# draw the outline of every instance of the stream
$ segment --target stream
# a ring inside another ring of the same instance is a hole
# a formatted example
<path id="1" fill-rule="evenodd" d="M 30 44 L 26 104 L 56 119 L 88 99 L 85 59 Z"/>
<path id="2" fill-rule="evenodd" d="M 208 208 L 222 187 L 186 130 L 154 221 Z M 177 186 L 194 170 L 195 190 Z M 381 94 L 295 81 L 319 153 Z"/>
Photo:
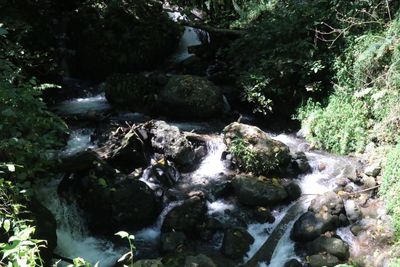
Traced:
<path id="1" fill-rule="evenodd" d="M 60 198 L 56 192 L 62 176 L 50 182 L 45 182 L 36 187 L 36 196 L 55 216 L 57 223 L 57 236 L 58 240 L 56 253 L 70 259 L 81 257 L 90 262 L 94 263 L 98 262 L 100 267 L 109 267 L 114 266 L 118 258 L 125 252 L 126 248 L 117 247 L 110 241 L 92 236 L 88 230 L 83 215 L 75 203 L 68 203 Z M 179 191 L 203 190 L 208 193 L 207 205 L 208 215 L 224 224 L 237 222 L 243 225 L 243 219 L 247 211 L 240 206 L 235 198 L 229 198 L 219 199 L 213 198 L 212 187 L 217 182 L 223 181 L 233 172 L 226 168 L 221 159 L 222 154 L 226 148 L 221 135 L 221 128 L 215 127 L 207 122 L 174 122 L 169 122 L 183 131 L 208 132 L 209 139 L 206 144 L 208 153 L 194 172 L 182 174 L 182 178 L 173 189 Z M 269 133 L 273 139 L 280 141 L 289 146 L 292 152 L 304 152 L 312 169 L 310 173 L 298 177 L 294 180 L 301 188 L 304 196 L 300 200 L 302 208 L 298 210 L 298 217 L 306 210 L 311 200 L 318 194 L 333 190 L 336 186 L 335 181 L 343 176 L 349 169 L 353 168 L 352 163 L 348 158 L 335 156 L 324 152 L 311 150 L 306 141 L 293 135 L 280 133 Z M 163 220 L 169 211 L 183 202 L 180 200 L 163 203 L 163 210 L 155 223 L 151 226 L 134 233 L 137 250 L 136 258 L 156 258 L 161 255 L 157 252 L 158 241 L 160 237 Z M 245 262 L 252 258 L 262 246 L 289 210 L 290 205 L 275 206 L 271 211 L 276 220 L 272 223 L 256 223 L 252 221 L 244 221 L 248 231 L 255 240 L 243 261 Z M 54 110 L 61 115 L 84 115 L 91 112 L 102 113 L 111 109 L 103 93 L 75 99 L 67 100 L 59 104 Z M 289 237 L 294 220 L 283 226 L 284 232 L 275 249 L 270 264 L 259 262 L 259 266 L 282 267 L 289 259 L 296 258 L 294 243 Z M 96 148 L 97 144 L 92 137 L 96 129 L 74 126 L 66 148 L 62 151 L 60 155 L 72 155 L 85 150 Z M 188 46 L 201 44 L 193 28 L 186 27 L 179 46 L 177 53 L 172 56 L 174 60 L 181 61 L 190 56 L 187 50 Z M 214 236 L 211 244 L 204 244 L 203 251 L 219 250 L 222 245 L 223 234 L 219 233 Z M 148 169 L 143 172 L 141 180 L 145 182 L 152 188 L 157 187 L 148 177 Z M 136 116 L 142 118 L 140 114 L 121 113 L 122 120 Z M 171 12 L 170 16 L 177 20 L 177 14 Z"/>

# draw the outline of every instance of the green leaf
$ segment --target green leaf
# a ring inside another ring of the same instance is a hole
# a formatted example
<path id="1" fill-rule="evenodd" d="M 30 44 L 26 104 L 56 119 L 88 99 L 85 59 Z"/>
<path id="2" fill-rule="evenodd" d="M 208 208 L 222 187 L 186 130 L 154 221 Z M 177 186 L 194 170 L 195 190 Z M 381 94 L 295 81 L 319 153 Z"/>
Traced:
<path id="1" fill-rule="evenodd" d="M 125 231 L 120 231 L 114 234 L 121 237 L 121 238 L 125 238 L 129 237 L 129 233 Z"/>
<path id="2" fill-rule="evenodd" d="M 9 232 L 11 225 L 11 221 L 9 219 L 5 219 L 7 220 L 4 220 L 3 225 L 4 230 L 7 232 Z"/>
<path id="3" fill-rule="evenodd" d="M 99 185 L 104 186 L 102 187 L 107 187 L 107 183 L 105 179 L 103 178 L 99 178 L 98 181 Z"/>

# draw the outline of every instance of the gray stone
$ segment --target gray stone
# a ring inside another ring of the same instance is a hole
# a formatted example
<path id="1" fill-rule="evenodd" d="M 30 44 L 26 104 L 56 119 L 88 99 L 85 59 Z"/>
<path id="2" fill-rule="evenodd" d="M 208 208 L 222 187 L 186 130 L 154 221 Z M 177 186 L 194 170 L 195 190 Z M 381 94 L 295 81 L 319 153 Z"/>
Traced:
<path id="1" fill-rule="evenodd" d="M 244 256 L 245 256 L 249 249 L 251 244 L 254 243 L 254 239 L 245 229 L 240 227 L 232 228 L 226 230 L 224 236 L 222 247 L 222 253 L 232 259 L 238 260 L 242 260 Z"/>

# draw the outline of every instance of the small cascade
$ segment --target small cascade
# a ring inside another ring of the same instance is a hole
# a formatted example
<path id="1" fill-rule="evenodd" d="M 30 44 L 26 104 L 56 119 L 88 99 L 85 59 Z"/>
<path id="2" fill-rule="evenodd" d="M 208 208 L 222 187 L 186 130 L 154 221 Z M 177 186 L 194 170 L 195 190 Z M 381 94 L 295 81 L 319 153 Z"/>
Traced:
<path id="1" fill-rule="evenodd" d="M 209 35 L 203 31 L 196 29 L 192 27 L 185 26 L 184 29 L 184 33 L 183 33 L 179 42 L 178 48 L 176 52 L 172 55 L 171 60 L 176 63 L 182 62 L 183 61 L 193 55 L 189 53 L 188 48 L 192 46 L 201 45 L 202 43 L 199 37 L 199 33 L 204 34 Z M 183 15 L 179 12 L 175 11 L 176 12 L 168 12 L 169 17 L 174 21 L 187 20 L 187 17 Z"/>
<path id="2" fill-rule="evenodd" d="M 227 170 L 223 163 L 221 159 L 222 153 L 225 151 L 226 147 L 223 141 L 221 136 L 212 136 L 210 140 L 206 142 L 207 148 L 207 155 L 201 163 L 199 167 L 195 172 L 191 174 L 191 184 L 207 184 L 211 180 L 218 179 L 219 175 L 227 172 Z"/>
<path id="3" fill-rule="evenodd" d="M 68 100 L 61 102 L 56 108 L 56 112 L 62 115 L 73 115 L 86 114 L 90 112 L 103 112 L 112 109 L 110 105 L 107 101 L 104 93 L 93 96 Z"/>
<path id="4" fill-rule="evenodd" d="M 108 267 L 114 265 L 123 252 L 116 249 L 110 241 L 105 240 L 91 236 L 88 230 L 83 216 L 75 203 L 68 203 L 58 196 L 57 190 L 62 178 L 58 178 L 49 182 L 45 181 L 37 183 L 34 190 L 36 196 L 41 203 L 52 212 L 57 222 L 57 244 L 56 253 L 64 257 L 72 259 L 77 257 L 81 257 L 94 264 L 98 261 L 100 267 Z M 68 145 L 65 150 L 60 153 L 70 155 L 94 146 L 90 139 L 93 130 L 85 129 L 72 131 Z M 61 262 L 56 266 L 64 266 Z"/>

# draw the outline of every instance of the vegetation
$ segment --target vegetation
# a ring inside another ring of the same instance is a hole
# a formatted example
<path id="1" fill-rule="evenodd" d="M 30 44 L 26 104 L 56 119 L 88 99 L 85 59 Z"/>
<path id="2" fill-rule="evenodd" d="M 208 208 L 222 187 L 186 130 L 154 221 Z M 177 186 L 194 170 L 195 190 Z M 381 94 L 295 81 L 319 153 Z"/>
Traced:
<path id="1" fill-rule="evenodd" d="M 216 60 L 225 63 L 223 71 L 233 85 L 240 88 L 242 99 L 257 113 L 277 120 L 294 116 L 301 121 L 303 134 L 314 146 L 340 154 L 363 152 L 367 145 L 381 146 L 388 145 L 392 147 L 387 154 L 380 193 L 387 203 L 388 211 L 392 214 L 397 234 L 400 233 L 400 146 L 399 142 L 400 118 L 400 2 L 387 0 L 359 1 L 335 0 L 284 0 L 226 0 L 222 1 L 175 0 L 170 2 L 186 7 L 188 12 L 193 6 L 201 9 L 205 15 L 204 22 L 220 28 L 238 29 L 242 34 L 220 44 Z M 50 112 L 41 98 L 46 90 L 58 90 L 61 77 L 70 74 L 91 79 L 108 80 L 107 96 L 113 93 L 127 92 L 124 96 L 135 102 L 142 102 L 144 111 L 153 99 L 161 81 L 136 73 L 155 68 L 176 47 L 182 28 L 168 18 L 159 1 L 133 0 L 121 1 L 109 0 L 62 1 L 11 0 L 0 3 L 0 162 L 0 265 L 19 266 L 41 266 L 44 262 L 40 253 L 47 243 L 36 239 L 34 222 L 22 216 L 30 211 L 24 204 L 29 198 L 31 184 L 36 178 L 50 175 L 56 151 L 64 145 L 69 128 L 60 118 Z M 268 172 L 277 162 L 261 162 L 243 139 L 235 139 L 229 151 L 242 161 L 238 164 L 245 170 L 256 174 Z M 124 255 L 131 264 L 134 252 L 133 236 L 119 231 L 119 236 L 128 240 L 131 251 Z M 82 259 L 74 259 L 74 266 L 92 266 Z"/>

